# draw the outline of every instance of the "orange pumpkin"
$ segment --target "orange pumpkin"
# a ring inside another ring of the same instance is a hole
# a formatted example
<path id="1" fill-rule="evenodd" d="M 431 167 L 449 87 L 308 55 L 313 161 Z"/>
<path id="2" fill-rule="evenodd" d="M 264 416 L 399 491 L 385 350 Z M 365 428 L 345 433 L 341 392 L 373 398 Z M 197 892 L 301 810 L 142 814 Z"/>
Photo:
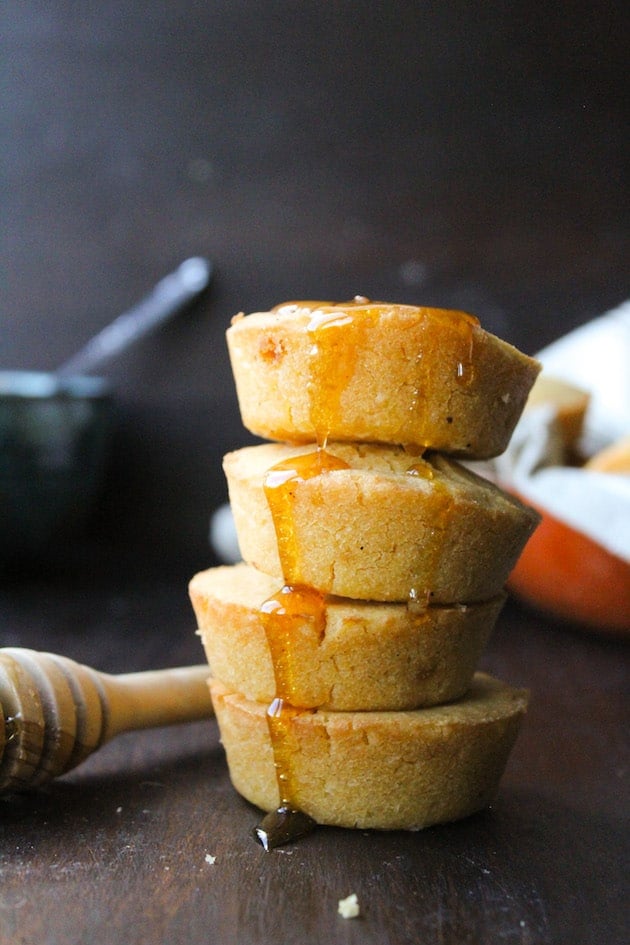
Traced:
<path id="1" fill-rule="evenodd" d="M 599 632 L 630 637 L 630 563 L 610 553 L 596 542 L 539 508 L 543 519 L 527 544 L 509 579 L 508 587 L 519 598 L 541 610 L 561 619 L 577 623 Z"/>

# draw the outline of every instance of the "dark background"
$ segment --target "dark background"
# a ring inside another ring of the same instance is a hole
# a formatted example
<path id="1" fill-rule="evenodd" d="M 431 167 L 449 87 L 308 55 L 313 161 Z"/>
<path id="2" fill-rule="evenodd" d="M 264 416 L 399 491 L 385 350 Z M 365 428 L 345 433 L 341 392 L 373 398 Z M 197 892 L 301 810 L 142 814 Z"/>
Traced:
<path id="1" fill-rule="evenodd" d="M 608 2 L 391 2 L 210 0 L 25 0 L 0 7 L 0 67 L 2 71 L 0 359 L 4 367 L 52 369 L 189 255 L 208 255 L 218 271 L 210 292 L 196 307 L 110 364 L 106 372 L 116 389 L 117 434 L 102 502 L 85 539 L 58 548 L 54 563 L 0 582 L 0 643 L 51 650 L 113 673 L 203 661 L 185 586 L 191 574 L 214 562 L 208 541 L 208 517 L 226 497 L 220 456 L 250 440 L 240 423 L 223 336 L 232 315 L 295 298 L 348 298 L 358 293 L 378 299 L 464 308 L 529 353 L 629 297 L 627 4 Z M 34 795 L 0 798 L 0 945 L 136 945 L 230 943 L 249 945 L 624 945 L 628 940 L 628 645 L 543 616 L 511 599 L 501 615 L 480 667 L 532 692 L 531 704 L 494 808 L 467 821 L 410 834 L 322 830 L 272 856 L 250 839 L 259 815 L 232 788 L 214 722 L 120 736 L 77 769 Z M 362 919 L 342 920 L 336 903 L 354 890 L 360 898 Z"/>
<path id="2" fill-rule="evenodd" d="M 531 353 L 562 333 L 624 299 L 628 290 L 626 17 L 622 3 L 334 2 L 42 2 L 4 4 L 1 23 L 3 86 L 0 353 L 3 367 L 52 369 L 188 255 L 208 255 L 218 268 L 212 291 L 193 311 L 111 363 L 105 371 L 115 384 L 119 415 L 114 457 L 96 534 L 99 551 L 155 573 L 185 574 L 210 560 L 206 531 L 211 510 L 226 498 L 219 458 L 249 440 L 240 423 L 222 335 L 232 315 L 293 298 L 347 298 L 359 293 L 373 298 L 467 308 L 486 326 Z"/>

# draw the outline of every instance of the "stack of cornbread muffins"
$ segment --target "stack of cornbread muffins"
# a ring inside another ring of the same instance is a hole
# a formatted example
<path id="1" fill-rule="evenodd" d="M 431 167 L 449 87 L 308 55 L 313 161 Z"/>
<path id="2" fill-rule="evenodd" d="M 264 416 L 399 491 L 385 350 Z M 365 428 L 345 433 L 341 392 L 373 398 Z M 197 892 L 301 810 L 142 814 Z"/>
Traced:
<path id="1" fill-rule="evenodd" d="M 268 442 L 229 453 L 223 460 L 242 562 L 197 573 L 190 583 L 190 595 L 211 672 L 210 689 L 234 787 L 264 812 L 301 813 L 319 824 L 376 829 L 414 829 L 460 818 L 488 805 L 495 794 L 527 704 L 527 694 L 475 670 L 503 603 L 505 582 L 538 519 L 535 513 L 457 461 L 495 457 L 506 447 L 539 369 L 538 363 L 482 329 L 475 317 L 459 312 L 371 302 L 359 296 L 349 303 L 291 302 L 264 313 L 236 316 L 226 335 L 244 427 Z"/>

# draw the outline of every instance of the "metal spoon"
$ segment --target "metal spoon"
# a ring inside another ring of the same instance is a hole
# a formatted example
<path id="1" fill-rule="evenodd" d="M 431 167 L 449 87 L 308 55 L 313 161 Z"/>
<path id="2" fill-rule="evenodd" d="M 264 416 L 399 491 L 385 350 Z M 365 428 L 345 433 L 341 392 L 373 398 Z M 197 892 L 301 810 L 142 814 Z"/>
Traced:
<path id="1" fill-rule="evenodd" d="M 80 350 L 58 368 L 55 374 L 60 375 L 91 373 L 104 362 L 125 349 L 187 306 L 207 288 L 213 275 L 213 264 L 202 257 L 193 257 L 186 260 L 174 271 L 158 282 L 151 292 L 127 311 L 120 315 L 94 337 Z"/>

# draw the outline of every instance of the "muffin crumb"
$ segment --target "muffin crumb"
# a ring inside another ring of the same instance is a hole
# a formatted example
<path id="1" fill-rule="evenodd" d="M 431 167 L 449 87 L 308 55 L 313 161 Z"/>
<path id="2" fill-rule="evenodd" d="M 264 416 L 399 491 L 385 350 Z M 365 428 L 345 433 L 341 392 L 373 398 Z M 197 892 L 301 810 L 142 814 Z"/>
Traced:
<path id="1" fill-rule="evenodd" d="M 354 918 L 359 916 L 360 912 L 357 895 L 353 893 L 344 899 L 339 900 L 338 907 L 338 913 L 344 918 Z"/>

